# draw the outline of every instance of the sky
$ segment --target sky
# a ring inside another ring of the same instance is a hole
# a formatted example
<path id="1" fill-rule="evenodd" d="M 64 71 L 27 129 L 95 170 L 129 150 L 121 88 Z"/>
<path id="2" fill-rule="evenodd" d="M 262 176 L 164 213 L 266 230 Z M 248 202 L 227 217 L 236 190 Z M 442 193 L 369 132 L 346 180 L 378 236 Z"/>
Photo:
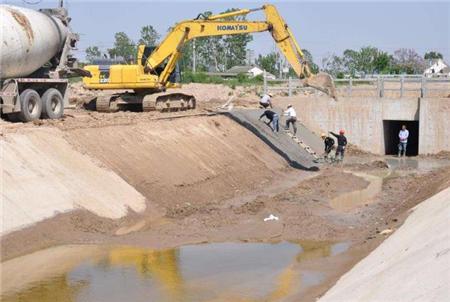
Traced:
<path id="1" fill-rule="evenodd" d="M 312 53 L 315 62 L 321 65 L 321 59 L 331 54 L 341 55 L 345 49 L 358 49 L 365 46 L 373 46 L 390 53 L 400 48 L 412 48 L 422 55 L 427 51 L 434 50 L 443 54 L 445 60 L 450 61 L 450 1 L 391 1 L 387 2 L 359 1 L 295 1 L 272 1 L 293 32 L 301 47 L 307 49 Z M 95 45 L 104 50 L 113 46 L 115 32 L 124 31 L 136 42 L 139 38 L 139 31 L 142 26 L 151 25 L 164 37 L 169 27 L 182 20 L 195 18 L 200 12 L 209 11 L 219 13 L 229 8 L 257 8 L 270 1 L 197 1 L 180 0 L 174 1 L 111 1 L 101 0 L 97 1 L 65 0 L 66 5 L 72 18 L 72 29 L 79 34 L 81 38 L 76 55 L 84 59 L 84 51 L 88 46 Z M 256 54 L 265 54 L 275 50 L 276 46 L 268 33 L 253 34 L 254 40 L 249 44 L 249 48 L 254 50 Z M 17 5 L 35 8 L 56 6 L 59 0 L 0 0 L 0 3 Z M 256 12 L 246 17 L 250 20 L 264 20 L 263 12 Z M 37 2 L 37 4 L 27 4 L 26 2 Z"/>

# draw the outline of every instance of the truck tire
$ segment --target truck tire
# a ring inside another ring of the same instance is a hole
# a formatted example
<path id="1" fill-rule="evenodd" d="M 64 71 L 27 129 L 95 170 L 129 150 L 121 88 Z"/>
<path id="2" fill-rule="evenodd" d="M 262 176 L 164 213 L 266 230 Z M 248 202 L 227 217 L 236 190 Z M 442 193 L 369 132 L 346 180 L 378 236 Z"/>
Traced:
<path id="1" fill-rule="evenodd" d="M 20 101 L 21 111 L 14 114 L 11 117 L 12 120 L 18 120 L 23 122 L 27 122 L 36 120 L 40 118 L 42 110 L 42 101 L 39 95 L 35 90 L 31 89 L 25 89 L 20 95 Z"/>
<path id="2" fill-rule="evenodd" d="M 62 117 L 64 112 L 64 103 L 62 94 L 58 90 L 54 88 L 50 88 L 42 95 L 42 117 L 50 119 L 58 119 Z"/>

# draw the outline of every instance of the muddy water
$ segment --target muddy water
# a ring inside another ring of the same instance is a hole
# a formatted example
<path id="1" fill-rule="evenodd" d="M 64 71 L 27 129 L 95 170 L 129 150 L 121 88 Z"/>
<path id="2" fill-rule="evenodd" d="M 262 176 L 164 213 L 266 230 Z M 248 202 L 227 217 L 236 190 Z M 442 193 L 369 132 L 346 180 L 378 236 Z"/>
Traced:
<path id="1" fill-rule="evenodd" d="M 401 157 L 403 158 L 387 158 L 386 160 L 391 170 L 406 169 L 414 169 L 420 171 L 424 171 L 424 172 L 433 170 L 441 167 L 450 166 L 450 160 L 441 159 L 423 158 L 411 158 L 405 157 L 407 158 Z"/>
<path id="2" fill-rule="evenodd" d="M 39 301 L 107 302 L 121 301 L 280 301 L 303 292 L 312 286 L 321 284 L 325 277 L 324 272 L 304 269 L 302 265 L 305 261 L 329 258 L 344 252 L 350 247 L 348 243 L 303 242 L 299 243 L 282 242 L 277 244 L 255 243 L 227 243 L 184 246 L 177 249 L 161 250 L 153 250 L 131 247 L 117 247 L 107 248 L 75 246 L 68 248 L 61 247 L 18 258 L 3 263 L 2 292 L 2 301 Z"/>
<path id="3" fill-rule="evenodd" d="M 383 182 L 383 178 L 387 176 L 388 174 L 381 176 L 376 176 L 364 173 L 348 172 L 365 179 L 369 183 L 367 187 L 361 190 L 357 190 L 342 194 L 335 198 L 331 200 L 330 204 L 334 208 L 338 210 L 346 211 L 370 202 L 382 189 Z"/>

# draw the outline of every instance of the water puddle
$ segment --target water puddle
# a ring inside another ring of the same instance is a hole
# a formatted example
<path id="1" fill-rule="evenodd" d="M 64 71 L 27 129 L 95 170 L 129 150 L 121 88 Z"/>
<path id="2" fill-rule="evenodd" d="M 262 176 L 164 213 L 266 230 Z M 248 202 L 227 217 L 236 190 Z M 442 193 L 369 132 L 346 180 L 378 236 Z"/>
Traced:
<path id="1" fill-rule="evenodd" d="M 357 190 L 342 194 L 335 198 L 331 199 L 330 205 L 334 208 L 338 210 L 346 211 L 365 204 L 370 202 L 382 189 L 383 182 L 383 178 L 388 175 L 376 176 L 364 173 L 348 172 L 353 174 L 364 179 L 369 182 L 369 185 L 365 188 L 361 190 Z"/>
<path id="2" fill-rule="evenodd" d="M 429 158 L 411 158 L 405 157 L 407 158 L 386 158 L 386 162 L 388 163 L 390 169 L 394 170 L 407 169 L 412 169 L 420 171 L 424 171 L 424 172 L 433 170 L 437 168 L 448 166 L 450 165 L 450 160 L 437 159 Z"/>
<path id="3" fill-rule="evenodd" d="M 131 247 L 115 247 L 73 246 L 53 248 L 7 261 L 1 264 L 3 271 L 1 300 L 6 302 L 49 301 L 94 302 L 155 301 L 279 301 L 298 294 L 312 286 L 320 284 L 326 276 L 320 270 L 302 269 L 302 262 L 335 256 L 346 251 L 349 247 L 349 243 L 304 242 L 298 243 L 282 242 L 277 244 L 261 243 L 224 243 L 184 246 L 176 249 L 160 250 L 153 250 Z"/>

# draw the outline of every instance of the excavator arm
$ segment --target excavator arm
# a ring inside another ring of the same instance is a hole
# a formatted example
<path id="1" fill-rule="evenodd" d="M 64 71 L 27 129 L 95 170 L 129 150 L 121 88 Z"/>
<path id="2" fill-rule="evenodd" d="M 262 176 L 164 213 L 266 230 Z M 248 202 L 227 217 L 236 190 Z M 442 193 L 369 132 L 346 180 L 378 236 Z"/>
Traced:
<path id="1" fill-rule="evenodd" d="M 190 40 L 201 37 L 232 35 L 270 31 L 275 42 L 288 61 L 298 77 L 305 77 L 307 85 L 318 89 L 326 93 L 335 98 L 334 82 L 328 74 L 321 74 L 314 76 L 311 72 L 303 52 L 300 47 L 290 29 L 273 5 L 264 5 L 263 7 L 255 9 L 244 9 L 226 13 L 201 18 L 201 14 L 197 19 L 184 21 L 177 24 L 170 32 L 162 42 L 151 54 L 147 59 L 138 58 L 139 62 L 144 61 L 144 71 L 154 73 L 157 67 L 166 62 L 164 69 L 159 75 L 159 82 L 164 86 L 167 82 L 170 75 L 176 67 L 176 63 L 180 57 L 184 45 Z M 226 20 L 232 17 L 245 15 L 259 10 L 263 10 L 266 17 L 265 21 L 232 21 Z"/>

